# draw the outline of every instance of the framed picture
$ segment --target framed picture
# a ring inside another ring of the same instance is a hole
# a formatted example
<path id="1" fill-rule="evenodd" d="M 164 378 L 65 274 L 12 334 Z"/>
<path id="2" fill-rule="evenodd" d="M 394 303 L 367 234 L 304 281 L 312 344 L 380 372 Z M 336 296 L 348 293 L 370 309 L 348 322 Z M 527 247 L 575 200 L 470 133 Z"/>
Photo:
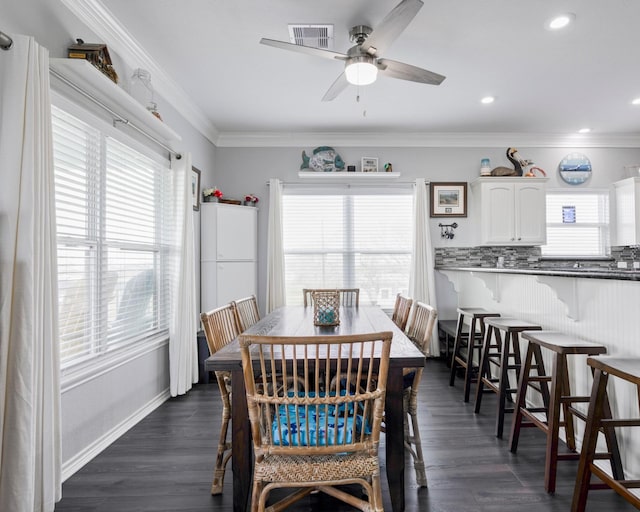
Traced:
<path id="1" fill-rule="evenodd" d="M 430 201 L 431 205 L 430 212 L 431 217 L 467 217 L 467 182 L 430 182 Z"/>
<path id="2" fill-rule="evenodd" d="M 362 172 L 378 172 L 378 158 L 370 157 L 362 157 L 361 168 Z"/>
<path id="3" fill-rule="evenodd" d="M 191 182 L 192 204 L 194 211 L 199 211 L 200 207 L 200 187 L 201 171 L 194 167 L 192 167 Z"/>

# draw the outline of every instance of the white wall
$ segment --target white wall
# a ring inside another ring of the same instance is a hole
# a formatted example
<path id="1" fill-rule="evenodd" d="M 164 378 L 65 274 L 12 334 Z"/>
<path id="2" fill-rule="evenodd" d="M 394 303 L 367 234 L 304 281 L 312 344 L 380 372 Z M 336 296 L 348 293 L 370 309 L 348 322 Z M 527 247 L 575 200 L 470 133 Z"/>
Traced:
<path id="1" fill-rule="evenodd" d="M 298 171 L 302 161 L 301 154 L 304 149 L 310 155 L 314 147 L 290 147 L 226 148 L 217 148 L 216 156 L 217 180 L 214 184 L 223 190 L 226 196 L 239 198 L 248 193 L 254 193 L 260 198 L 259 207 L 259 304 L 263 307 L 266 290 L 266 246 L 268 207 L 268 188 L 267 183 L 270 178 L 279 178 L 285 182 L 300 182 Z M 402 173 L 398 181 L 412 182 L 420 176 L 432 181 L 471 181 L 479 176 L 481 158 L 490 158 L 492 167 L 503 165 L 511 167 L 505 155 L 509 142 L 505 140 L 504 149 L 492 148 L 440 148 L 346 147 L 334 146 L 346 163 L 360 165 L 361 156 L 379 157 L 379 167 L 388 162 L 392 162 L 394 172 Z M 607 189 L 611 183 L 624 177 L 624 166 L 640 161 L 640 149 L 594 148 L 532 148 L 519 148 L 520 154 L 546 171 L 549 178 L 548 188 L 598 188 Z M 477 213 L 472 210 L 471 194 L 468 203 L 468 217 L 451 219 L 459 223 L 453 240 L 441 239 L 438 223 L 443 221 L 442 217 L 431 219 L 431 235 L 434 246 L 466 247 L 477 245 L 474 217 Z M 557 172 L 557 166 L 563 157 L 574 150 L 583 152 L 590 158 L 593 168 L 592 178 L 584 185 L 575 187 L 564 184 Z M 317 145 L 324 145 L 320 139 Z"/>
<path id="2" fill-rule="evenodd" d="M 152 349 L 123 361 L 115 361 L 100 370 L 62 377 L 62 430 L 63 478 L 67 477 L 161 403 L 169 396 L 168 348 L 165 342 L 154 345 Z M 77 38 L 81 38 L 88 42 L 99 42 L 95 35 L 82 25 L 61 2 L 48 0 L 23 0 L 17 1 L 1 0 L 0 30 L 10 35 L 22 34 L 33 36 L 37 42 L 48 48 L 51 57 L 66 57 L 67 46 Z M 165 122 L 182 137 L 181 150 L 192 152 L 192 164 L 203 171 L 203 182 L 211 180 L 214 173 L 215 147 L 163 99 L 158 97 L 159 108 Z M 111 52 L 114 67 L 125 83 L 128 71 L 118 56 Z M 196 259 L 199 263 L 199 213 L 194 212 L 196 240 Z M 0 168 L 0 183 L 2 173 L 11 171 Z"/>

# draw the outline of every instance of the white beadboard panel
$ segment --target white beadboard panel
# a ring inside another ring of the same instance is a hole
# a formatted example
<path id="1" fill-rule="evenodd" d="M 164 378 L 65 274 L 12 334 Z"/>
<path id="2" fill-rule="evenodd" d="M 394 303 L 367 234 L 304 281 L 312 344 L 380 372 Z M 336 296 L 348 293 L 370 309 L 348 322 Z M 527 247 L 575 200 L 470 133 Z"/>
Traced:
<path id="1" fill-rule="evenodd" d="M 558 330 L 592 342 L 600 343 L 606 347 L 608 355 L 640 358 L 640 334 L 637 327 L 638 317 L 640 313 L 640 282 L 617 280 L 559 277 L 558 291 L 547 284 L 541 283 L 534 275 L 495 274 L 496 280 L 479 279 L 472 271 L 438 271 L 438 302 L 469 307 L 480 307 L 508 316 L 536 323 L 546 330 Z M 638 399 L 635 388 L 617 379 L 612 379 L 608 390 L 614 417 L 629 418 L 638 416 Z M 618 437 L 627 478 L 638 478 L 640 474 L 640 433 L 637 429 L 618 429 Z M 586 356 L 569 356 L 571 395 L 590 395 L 592 380 L 590 369 L 586 363 Z M 576 419 L 577 444 L 581 446 L 584 429 L 584 423 Z M 551 367 L 551 353 L 543 353 L 547 373 Z M 531 392 L 526 396 L 533 402 L 538 402 L 536 394 Z M 523 359 L 526 349 L 526 342 L 521 344 Z M 573 311 L 573 319 L 567 315 Z"/>

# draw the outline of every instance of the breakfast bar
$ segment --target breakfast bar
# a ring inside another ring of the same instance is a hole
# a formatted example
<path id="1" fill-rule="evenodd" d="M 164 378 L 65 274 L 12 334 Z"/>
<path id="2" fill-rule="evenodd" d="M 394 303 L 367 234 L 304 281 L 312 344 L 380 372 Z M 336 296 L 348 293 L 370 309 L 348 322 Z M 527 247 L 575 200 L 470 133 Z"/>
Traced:
<path id="1" fill-rule="evenodd" d="M 504 317 L 514 317 L 539 325 L 545 330 L 556 331 L 605 346 L 609 357 L 640 358 L 640 345 L 637 326 L 637 306 L 640 302 L 640 272 L 629 270 L 614 270 L 594 268 L 505 268 L 440 266 L 436 270 L 436 279 L 439 292 L 439 308 L 443 318 L 453 318 L 454 314 L 446 310 L 458 306 L 468 306 L 469 304 L 499 313 Z M 572 388 L 582 395 L 589 395 L 592 381 L 591 371 L 586 362 L 586 356 L 576 357 L 569 370 Z M 626 448 L 622 456 L 626 471 L 633 475 L 640 475 L 640 461 L 635 455 L 640 451 L 640 435 L 636 432 L 622 432 L 622 438 Z M 623 416 L 636 414 L 636 399 L 629 390 L 615 382 L 613 407 Z M 544 363 L 550 367 L 552 362 L 550 356 Z"/>

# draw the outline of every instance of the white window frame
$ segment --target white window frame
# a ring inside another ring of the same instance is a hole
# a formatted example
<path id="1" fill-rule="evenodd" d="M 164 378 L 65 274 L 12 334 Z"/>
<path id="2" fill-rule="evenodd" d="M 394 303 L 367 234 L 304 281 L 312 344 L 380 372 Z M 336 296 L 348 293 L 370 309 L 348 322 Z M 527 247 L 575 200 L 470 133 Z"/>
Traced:
<path id="1" fill-rule="evenodd" d="M 170 306 L 167 288 L 169 280 L 160 272 L 156 277 L 155 318 L 160 318 L 162 325 L 153 331 L 136 338 L 130 338 L 126 343 L 118 344 L 107 341 L 107 329 L 95 329 L 104 333 L 104 339 L 93 341 L 94 345 L 90 355 L 61 364 L 61 373 L 65 389 L 76 384 L 83 382 L 85 378 L 110 370 L 167 344 L 169 336 L 168 321 Z M 106 146 L 104 142 L 107 137 L 115 140 L 168 168 L 170 164 L 166 152 L 161 153 L 156 147 L 129 136 L 108 123 L 106 119 L 101 117 L 62 94 L 52 90 L 52 105 L 83 121 L 101 132 L 101 166 L 105 165 Z M 152 247 L 147 244 L 129 243 L 115 244 L 121 249 L 138 250 L 142 248 L 152 252 L 157 260 L 157 268 L 168 269 L 167 253 L 169 249 L 163 245 L 159 236 L 161 228 L 158 224 L 156 240 Z M 96 251 L 96 261 L 99 261 L 100 255 L 104 253 L 103 240 L 96 240 L 96 246 L 91 250 Z M 58 243 L 94 243 L 89 240 L 66 240 L 60 237 Z M 103 321 L 98 306 L 92 313 L 98 322 Z M 91 292 L 92 300 L 97 300 L 97 285 Z M 163 201 L 156 201 L 156 208 L 159 213 L 163 207 Z M 96 284 L 101 282 L 100 278 L 94 276 Z"/>
<path id="2" fill-rule="evenodd" d="M 590 228 L 597 228 L 600 233 L 600 245 L 598 254 L 590 255 L 586 255 L 579 252 L 570 252 L 563 254 L 555 254 L 545 253 L 545 246 L 550 244 L 541 246 L 541 257 L 544 259 L 569 259 L 574 260 L 578 259 L 591 260 L 596 260 L 609 259 L 611 246 L 610 235 L 610 217 L 609 213 L 610 203 L 610 194 L 608 190 L 594 188 L 579 190 L 575 190 L 564 188 L 547 190 L 547 199 L 551 196 L 556 195 L 575 196 L 591 194 L 600 196 L 606 201 L 602 212 L 603 218 L 602 222 L 592 222 L 588 223 L 584 222 L 569 223 L 550 222 L 547 215 L 547 228 L 563 229 Z M 548 234 L 547 238 L 548 242 L 550 238 Z"/>
<path id="3" fill-rule="evenodd" d="M 330 195 L 342 195 L 348 198 L 359 195 L 387 195 L 392 194 L 413 196 L 413 184 L 397 184 L 381 186 L 361 185 L 331 185 L 317 186 L 288 184 L 283 187 L 283 195 L 311 195 L 315 196 Z M 353 229 L 353 218 L 350 214 L 353 202 L 348 199 L 344 203 L 345 221 L 345 233 L 346 239 L 343 252 L 344 262 L 343 272 L 346 276 L 342 283 L 342 287 L 348 288 L 360 286 L 354 281 L 355 273 L 355 259 Z M 367 251 L 366 254 L 399 254 L 411 256 L 412 250 L 411 240 L 409 240 L 407 250 L 391 248 L 379 251 Z M 327 254 L 327 251 L 305 250 L 287 251 L 285 248 L 285 259 L 288 254 Z M 389 306 L 383 309 L 390 311 L 396 294 L 392 294 L 389 300 Z M 406 284 L 397 290 L 404 293 L 408 292 L 408 278 Z M 411 226 L 414 218 L 410 212 L 407 222 Z M 360 305 L 362 305 L 363 298 L 361 289 Z M 300 300 L 302 297 L 302 290 L 300 290 Z M 336 252 L 332 250 L 330 254 Z"/>

